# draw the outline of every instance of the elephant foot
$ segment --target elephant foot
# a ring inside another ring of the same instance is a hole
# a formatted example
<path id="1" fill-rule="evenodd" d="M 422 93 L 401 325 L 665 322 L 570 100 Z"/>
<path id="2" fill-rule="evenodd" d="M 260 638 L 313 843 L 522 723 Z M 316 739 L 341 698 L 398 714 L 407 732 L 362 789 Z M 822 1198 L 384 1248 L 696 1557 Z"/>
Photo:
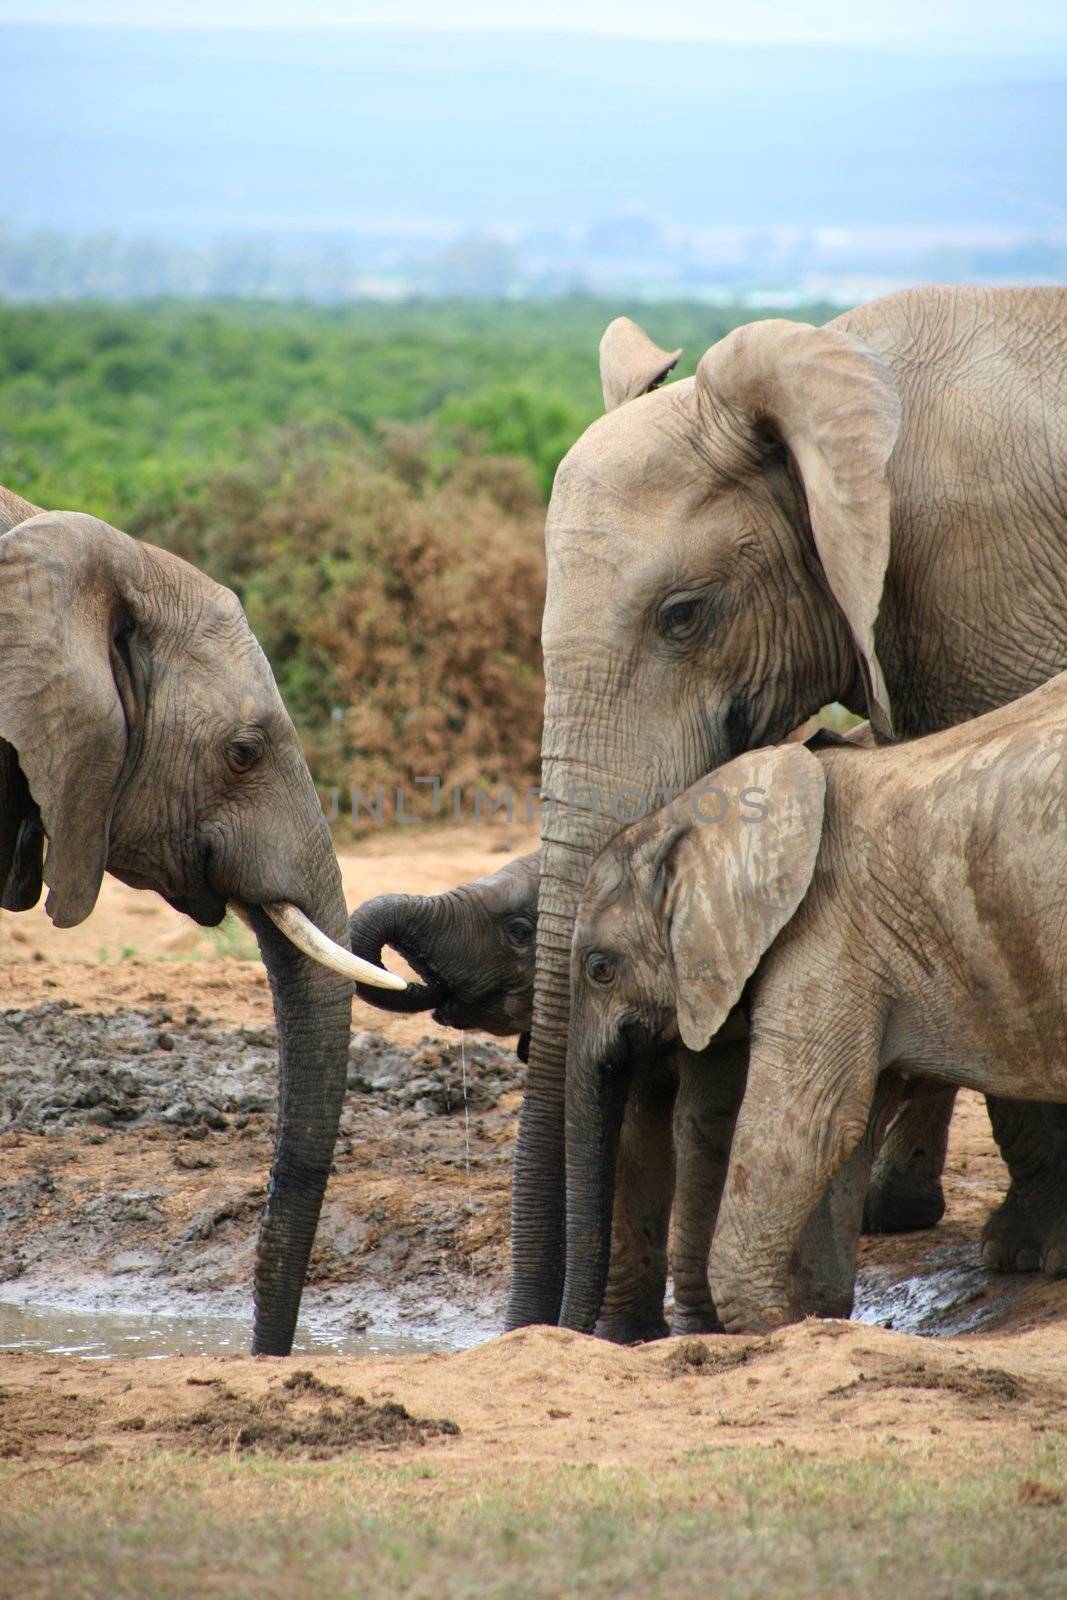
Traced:
<path id="1" fill-rule="evenodd" d="M 620 1345 L 639 1344 L 669 1337 L 671 1331 L 662 1315 L 645 1317 L 622 1311 L 604 1316 L 599 1319 L 594 1330 L 595 1336 Z"/>
<path id="2" fill-rule="evenodd" d="M 722 1323 L 713 1305 L 709 1301 L 704 1305 L 685 1306 L 675 1303 L 672 1316 L 671 1331 L 672 1337 L 677 1337 L 702 1334 L 720 1334 L 724 1331 Z"/>
<path id="3" fill-rule="evenodd" d="M 990 1095 L 987 1102 L 994 1137 L 1009 1168 L 1011 1183 L 1005 1200 L 991 1215 L 982 1233 L 981 1252 L 984 1265 L 1000 1272 L 1040 1270 L 1049 1277 L 1067 1276 L 1067 1105 L 1008 1101 Z"/>
<path id="4" fill-rule="evenodd" d="M 732 1334 L 752 1334 L 767 1335 L 798 1319 L 797 1314 L 787 1306 L 779 1302 L 763 1303 L 746 1299 L 723 1302 L 720 1312 L 724 1332 Z"/>
<path id="5" fill-rule="evenodd" d="M 945 1199 L 941 1178 L 893 1167 L 884 1172 L 876 1172 L 865 1201 L 861 1231 L 867 1234 L 886 1234 L 916 1231 L 935 1227 L 945 1213 Z"/>
<path id="6" fill-rule="evenodd" d="M 988 1269 L 1000 1272 L 1040 1271 L 1050 1278 L 1067 1276 L 1067 1190 L 1062 1183 L 1050 1183 L 1042 1186 L 1013 1184 L 1005 1200 L 990 1216 L 982 1233 L 981 1260 Z"/>
<path id="7" fill-rule="evenodd" d="M 949 1130 L 957 1089 L 917 1077 L 910 1080 L 882 1138 L 870 1178 L 861 1227 L 865 1233 L 898 1233 L 934 1228 L 944 1215 L 945 1199 L 941 1179 L 947 1153 Z"/>

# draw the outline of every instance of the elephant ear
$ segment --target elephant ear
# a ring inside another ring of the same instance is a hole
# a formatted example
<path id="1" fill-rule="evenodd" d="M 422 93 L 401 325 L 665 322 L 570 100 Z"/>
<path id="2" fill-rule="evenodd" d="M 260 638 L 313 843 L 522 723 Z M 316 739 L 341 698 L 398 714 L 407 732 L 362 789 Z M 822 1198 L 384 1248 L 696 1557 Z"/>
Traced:
<path id="1" fill-rule="evenodd" d="M 780 442 L 789 450 L 802 480 L 814 544 L 827 584 L 848 625 L 862 671 L 871 723 L 882 738 L 893 737 L 891 707 L 873 636 L 889 560 L 891 502 L 887 466 L 900 428 L 901 406 L 893 378 L 881 358 L 851 334 L 835 329 L 772 319 L 740 327 L 710 349 L 701 360 L 696 377 L 696 395 L 703 426 L 731 447 L 739 471 L 748 470 Z"/>
<path id="2" fill-rule="evenodd" d="M 618 317 L 609 325 L 600 341 L 600 368 L 605 411 L 610 411 L 622 404 L 658 387 L 677 363 L 682 353 L 680 348 L 671 353 L 665 352 L 656 345 L 638 324 L 625 317 Z"/>
<path id="3" fill-rule="evenodd" d="M 823 766 L 803 745 L 785 745 L 746 753 L 705 779 L 703 802 L 700 784 L 674 802 L 675 823 L 656 870 L 665 937 L 674 973 L 678 1021 L 683 1043 L 692 1051 L 704 1050 L 739 999 L 759 960 L 795 912 L 811 881 L 821 841 L 825 790 Z"/>
<path id="4" fill-rule="evenodd" d="M 6 532 L 18 524 L 42 512 L 41 508 L 27 501 L 0 485 L 0 533 Z"/>
<path id="5" fill-rule="evenodd" d="M 50 890 L 45 906 L 56 927 L 76 926 L 93 910 L 107 862 L 110 820 L 128 744 L 127 714 L 114 674 L 122 669 L 116 642 L 126 625 L 119 579 L 135 558 L 135 542 L 89 516 L 43 512 L 0 536 L 0 633 L 5 645 L 0 687 L 0 738 L 13 748 L 34 806 L 23 807 L 6 896 L 22 904 L 41 880 L 34 870 L 34 849 L 39 863 L 41 826 L 49 841 L 42 875 Z"/>

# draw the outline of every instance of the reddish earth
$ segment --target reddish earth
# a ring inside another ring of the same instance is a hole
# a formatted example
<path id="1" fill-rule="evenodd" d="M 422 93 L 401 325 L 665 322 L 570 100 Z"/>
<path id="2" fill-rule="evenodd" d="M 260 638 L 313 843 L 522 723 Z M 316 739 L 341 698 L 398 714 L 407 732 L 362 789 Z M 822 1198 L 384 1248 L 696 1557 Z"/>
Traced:
<path id="1" fill-rule="evenodd" d="M 623 1351 L 556 1330 L 529 1330 L 451 1355 L 300 1359 L 334 1394 L 284 1388 L 294 1366 L 242 1357 L 92 1362 L 0 1352 L 1 1450 L 24 1461 L 174 1448 L 297 1448 L 309 1454 L 386 1445 L 403 1453 L 435 1452 L 472 1476 L 515 1460 L 653 1462 L 703 1438 L 793 1442 L 819 1454 L 862 1453 L 866 1441 L 948 1434 L 960 1439 L 1061 1430 L 1067 1410 L 1067 1287 L 1032 1276 L 993 1278 L 977 1266 L 977 1232 L 1006 1183 L 980 1099 L 963 1094 L 951 1137 L 945 1222 L 933 1232 L 863 1242 L 863 1302 L 869 1317 L 943 1335 L 935 1340 L 858 1323 L 809 1323 L 763 1340 L 700 1340 Z M 520 1093 L 509 1051 L 482 1056 L 477 1071 L 492 1080 L 464 1123 L 457 1038 L 423 1018 L 392 1018 L 356 1004 L 354 1024 L 403 1049 L 424 1091 L 409 1103 L 400 1088 L 353 1087 L 311 1281 L 357 1311 L 361 1285 L 488 1307 L 498 1316 L 506 1275 L 509 1159 Z M 76 1267 L 122 1278 L 140 1251 L 159 1280 L 205 1296 L 247 1284 L 251 1244 L 271 1149 L 270 1109 L 191 1120 L 66 1124 L 50 1134 L 28 1128 L 0 1134 L 0 1272 L 13 1283 L 57 1280 Z M 94 915 L 79 929 L 57 934 L 40 911 L 18 917 L 0 913 L 0 1011 L 30 1012 L 22 1037 L 70 1026 L 117 1013 L 165 1014 L 175 1056 L 271 1025 L 270 999 L 259 963 L 226 955 L 159 901 L 108 881 Z M 388 888 L 428 893 L 489 870 L 537 843 L 520 829 L 488 828 L 381 834 L 342 855 L 349 903 Z M 70 1011 L 39 1011 L 62 1000 Z"/>

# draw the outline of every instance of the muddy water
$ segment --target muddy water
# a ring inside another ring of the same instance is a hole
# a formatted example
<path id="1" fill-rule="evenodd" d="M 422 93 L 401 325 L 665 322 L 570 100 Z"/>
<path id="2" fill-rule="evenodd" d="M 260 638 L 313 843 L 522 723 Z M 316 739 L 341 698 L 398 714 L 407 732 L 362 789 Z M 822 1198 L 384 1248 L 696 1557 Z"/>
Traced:
<path id="1" fill-rule="evenodd" d="M 975 1331 L 1003 1315 L 1007 1307 L 1024 1293 L 1031 1275 L 997 1275 L 980 1265 L 977 1243 L 974 1247 L 932 1250 L 921 1270 L 907 1277 L 886 1267 L 863 1267 L 857 1278 L 853 1319 L 917 1335 L 944 1337 Z"/>
<path id="2" fill-rule="evenodd" d="M 244 1354 L 250 1349 L 252 1314 L 242 1297 L 173 1295 L 147 1283 L 139 1290 L 127 1283 L 116 1297 L 114 1280 L 95 1275 L 74 1286 L 68 1282 L 57 1295 L 43 1284 L 13 1283 L 0 1287 L 0 1349 L 105 1360 L 123 1355 L 157 1359 L 174 1356 Z M 308 1292 L 293 1348 L 295 1354 L 336 1353 L 353 1355 L 420 1354 L 468 1347 L 498 1331 L 499 1315 L 485 1307 L 477 1313 L 433 1301 L 427 1303 L 425 1318 L 417 1323 L 386 1302 L 379 1307 L 372 1323 L 356 1314 L 344 1298 Z"/>
<path id="3" fill-rule="evenodd" d="M 128 1293 L 116 1304 L 113 1287 L 105 1281 L 87 1281 L 80 1291 L 68 1289 L 58 1304 L 15 1285 L 4 1286 L 0 1300 L 0 1349 L 103 1360 L 126 1355 L 154 1359 L 176 1356 L 242 1354 L 249 1350 L 251 1312 L 223 1299 L 216 1303 L 200 1298 L 141 1295 L 141 1305 Z M 854 1320 L 930 1337 L 949 1336 L 977 1330 L 1003 1307 L 1004 1279 L 996 1280 L 997 1295 L 989 1293 L 994 1279 L 975 1260 L 962 1261 L 956 1252 L 935 1252 L 924 1270 L 905 1278 L 872 1266 L 863 1268 L 857 1284 Z M 345 1306 L 311 1297 L 298 1330 L 293 1353 L 418 1354 L 468 1347 L 500 1330 L 497 1315 L 472 1315 L 441 1303 L 432 1322 L 405 1329 L 387 1314 L 372 1328 L 354 1327 Z"/>
<path id="4" fill-rule="evenodd" d="M 0 1304 L 0 1350 L 15 1350 L 38 1354 L 67 1355 L 91 1359 L 137 1356 L 152 1359 L 181 1355 L 247 1354 L 249 1347 L 249 1319 L 214 1315 L 198 1317 L 126 1312 L 82 1311 Z M 336 1334 L 317 1337 L 307 1330 L 301 1330 L 294 1345 L 294 1353 L 337 1353 L 371 1355 L 387 1353 L 427 1353 L 442 1346 L 422 1339 L 400 1335 Z"/>

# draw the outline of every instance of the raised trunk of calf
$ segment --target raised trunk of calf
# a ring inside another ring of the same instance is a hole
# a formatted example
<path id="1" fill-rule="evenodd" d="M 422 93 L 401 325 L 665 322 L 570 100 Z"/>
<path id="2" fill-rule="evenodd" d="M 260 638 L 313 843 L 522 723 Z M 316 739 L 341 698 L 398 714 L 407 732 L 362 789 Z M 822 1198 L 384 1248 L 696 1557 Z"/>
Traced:
<path id="1" fill-rule="evenodd" d="M 435 970 L 434 943 L 443 933 L 440 898 L 391 894 L 373 898 L 354 912 L 348 923 L 348 940 L 353 953 L 380 966 L 385 946 L 395 948 L 416 965 L 431 973 Z M 447 996 L 447 986 L 432 979 L 428 982 L 411 982 L 404 991 L 393 991 L 357 984 L 358 997 L 382 1009 L 404 1013 L 414 1013 L 435 1009 Z"/>

